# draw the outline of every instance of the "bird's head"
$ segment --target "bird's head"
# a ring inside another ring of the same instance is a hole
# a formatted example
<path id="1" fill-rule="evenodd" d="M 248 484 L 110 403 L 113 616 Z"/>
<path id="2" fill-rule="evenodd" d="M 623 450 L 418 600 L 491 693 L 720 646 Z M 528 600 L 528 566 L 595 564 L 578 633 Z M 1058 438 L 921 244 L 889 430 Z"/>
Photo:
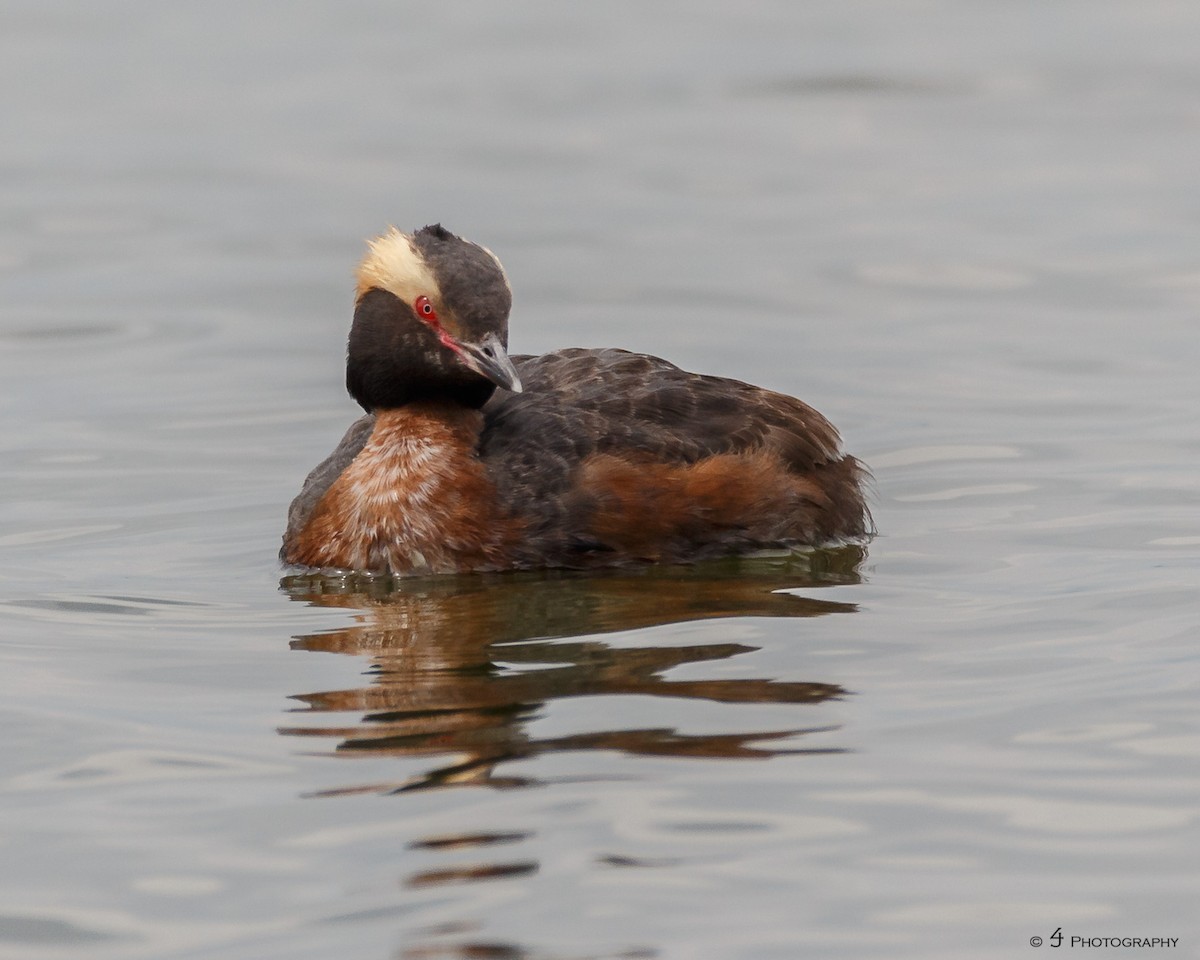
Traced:
<path id="1" fill-rule="evenodd" d="M 437 224 L 407 235 L 393 228 L 368 244 L 368 251 L 357 271 L 356 307 L 348 345 L 346 384 L 350 395 L 368 411 L 398 407 L 417 400 L 449 400 L 473 407 L 482 407 L 497 386 L 519 393 L 522 385 L 507 352 L 507 325 L 512 293 L 500 261 L 487 249 L 456 236 Z"/>

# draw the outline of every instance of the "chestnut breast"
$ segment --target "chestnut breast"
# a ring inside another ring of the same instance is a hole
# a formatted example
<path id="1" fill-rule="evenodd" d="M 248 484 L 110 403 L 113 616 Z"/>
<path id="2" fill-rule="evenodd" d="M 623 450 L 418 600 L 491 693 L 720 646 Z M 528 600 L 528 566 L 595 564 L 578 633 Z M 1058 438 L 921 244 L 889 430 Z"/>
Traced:
<path id="1" fill-rule="evenodd" d="M 379 412 L 370 422 L 369 431 L 360 447 L 319 497 L 306 517 L 293 517 L 281 555 L 285 562 L 309 566 L 413 574 L 489 569 L 506 566 L 505 552 L 517 534 L 514 524 L 498 511 L 495 489 L 474 451 L 483 418 L 479 412 L 451 404 L 415 404 Z"/>

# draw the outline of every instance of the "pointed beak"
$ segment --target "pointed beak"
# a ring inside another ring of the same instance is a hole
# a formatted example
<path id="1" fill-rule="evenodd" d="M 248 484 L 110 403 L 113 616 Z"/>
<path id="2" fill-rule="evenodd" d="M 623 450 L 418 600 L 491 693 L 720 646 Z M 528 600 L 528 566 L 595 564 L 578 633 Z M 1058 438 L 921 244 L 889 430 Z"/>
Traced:
<path id="1" fill-rule="evenodd" d="M 458 342 L 456 351 L 466 366 L 498 386 L 515 393 L 522 393 L 522 385 L 518 374 L 503 345 L 496 334 L 490 333 L 477 343 Z"/>

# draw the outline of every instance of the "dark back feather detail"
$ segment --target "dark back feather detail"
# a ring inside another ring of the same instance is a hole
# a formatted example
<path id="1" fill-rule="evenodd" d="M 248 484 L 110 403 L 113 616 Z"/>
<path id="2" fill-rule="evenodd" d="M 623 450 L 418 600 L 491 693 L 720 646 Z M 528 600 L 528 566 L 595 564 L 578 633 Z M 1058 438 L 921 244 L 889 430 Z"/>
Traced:
<path id="1" fill-rule="evenodd" d="M 497 393 L 484 408 L 485 422 L 478 451 L 504 505 L 528 521 L 521 565 L 587 563 L 582 555 L 593 552 L 596 563 L 628 558 L 684 560 L 760 546 L 862 538 L 871 530 L 862 490 L 867 475 L 855 459 L 841 454 L 837 431 L 821 414 L 799 400 L 734 380 L 688 373 L 662 359 L 616 350 L 571 349 L 537 357 L 513 358 L 527 390 L 521 394 Z"/>

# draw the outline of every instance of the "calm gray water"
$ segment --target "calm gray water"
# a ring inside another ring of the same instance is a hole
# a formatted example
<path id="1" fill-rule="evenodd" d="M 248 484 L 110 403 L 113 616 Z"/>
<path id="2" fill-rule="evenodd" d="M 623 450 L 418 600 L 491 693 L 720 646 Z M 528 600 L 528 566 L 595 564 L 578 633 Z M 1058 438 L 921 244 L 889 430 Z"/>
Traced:
<path id="1" fill-rule="evenodd" d="M 742 958 L 1005 958 L 1034 955 L 1030 937 L 1179 937 L 1175 948 L 1112 950 L 1117 956 L 1196 956 L 1200 945 L 1200 735 L 1198 731 L 1200 291 L 1200 7 L 1188 2 L 610 3 L 83 4 L 9 0 L 0 11 L 0 410 L 0 957 L 116 960 Z M 617 344 L 795 393 L 824 410 L 875 472 L 878 536 L 868 551 L 599 577 L 529 576 L 412 582 L 395 591 L 281 578 L 274 559 L 288 499 L 356 413 L 340 386 L 354 265 L 369 234 L 438 220 L 498 252 L 515 284 L 514 349 Z"/>

